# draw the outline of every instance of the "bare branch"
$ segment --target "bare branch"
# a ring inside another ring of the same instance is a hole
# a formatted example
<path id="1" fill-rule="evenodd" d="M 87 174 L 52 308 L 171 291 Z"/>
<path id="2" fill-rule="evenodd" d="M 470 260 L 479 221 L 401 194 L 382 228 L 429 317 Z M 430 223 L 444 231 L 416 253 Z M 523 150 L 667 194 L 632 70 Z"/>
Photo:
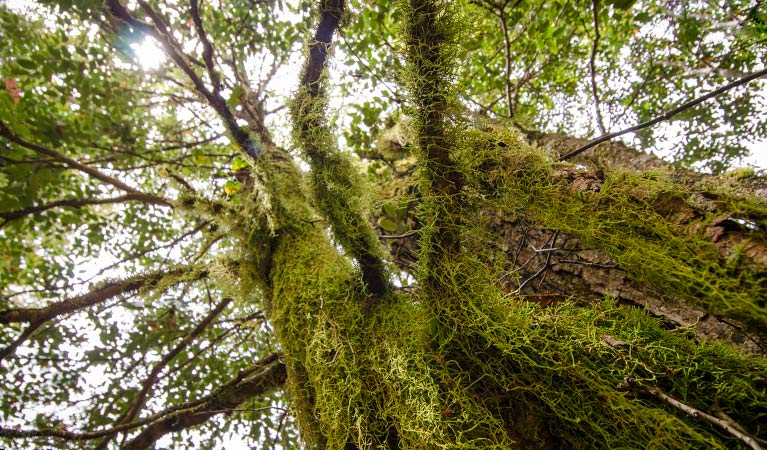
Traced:
<path id="1" fill-rule="evenodd" d="M 119 425 L 131 422 L 138 414 L 153 386 L 157 381 L 161 371 L 180 353 L 194 341 L 233 300 L 228 298 L 221 302 L 188 334 L 184 337 L 180 343 L 155 364 L 151 371 L 144 381 L 140 390 L 132 400 L 128 409 L 114 424 Z M 99 447 L 105 446 L 109 439 L 100 443 Z"/>
<path id="2" fill-rule="evenodd" d="M 198 0 L 190 0 L 190 13 L 198 36 L 203 46 L 203 60 L 206 66 L 209 77 L 213 86 L 213 94 L 218 95 L 222 88 L 221 79 L 215 67 L 215 64 L 213 58 L 214 52 L 213 47 L 204 29 L 199 10 Z"/>
<path id="3" fill-rule="evenodd" d="M 46 306 L 42 308 L 17 308 L 0 311 L 0 324 L 6 324 L 22 322 L 28 322 L 29 326 L 25 330 L 12 344 L 0 350 L 0 361 L 12 353 L 41 325 L 55 317 L 66 314 L 70 314 L 83 309 L 96 305 L 116 296 L 136 291 L 142 288 L 154 285 L 166 278 L 177 277 L 180 283 L 180 275 L 189 272 L 191 268 L 186 266 L 167 271 L 160 271 L 149 274 L 139 275 L 121 280 L 108 282 L 99 288 L 86 294 Z M 203 270 L 197 275 L 201 278 L 207 276 L 207 270 Z"/>
<path id="4" fill-rule="evenodd" d="M 669 120 L 674 116 L 709 99 L 742 85 L 759 78 L 767 76 L 767 68 L 757 72 L 715 90 L 705 95 L 684 104 L 655 118 L 635 126 L 616 132 L 604 135 L 571 152 L 560 157 L 558 161 L 565 161 L 601 143 L 622 135 L 652 126 L 660 122 Z"/>
<path id="5" fill-rule="evenodd" d="M 122 203 L 126 202 L 135 201 L 164 206 L 170 206 L 167 202 L 161 201 L 156 197 L 141 193 L 136 194 L 128 194 L 123 196 L 111 198 L 81 199 L 67 199 L 55 201 L 47 204 L 36 206 L 5 212 L 0 212 L 0 219 L 4 220 L 0 227 L 11 221 L 30 215 L 40 213 L 52 209 L 60 207 L 81 208 L 87 206 Z"/>
<path id="6" fill-rule="evenodd" d="M 715 417 L 673 398 L 658 388 L 651 386 L 646 386 L 631 378 L 627 377 L 625 380 L 625 385 L 621 384 L 619 388 L 626 389 L 628 388 L 649 394 L 659 399 L 665 403 L 684 412 L 694 418 L 706 421 L 722 429 L 731 435 L 740 440 L 754 450 L 765 450 L 755 438 L 744 432 L 742 426 L 730 420 Z"/>
<path id="7" fill-rule="evenodd" d="M 142 30 L 156 39 L 162 46 L 166 53 L 187 76 L 193 84 L 195 89 L 216 112 L 224 123 L 232 138 L 237 144 L 241 148 L 253 158 L 257 158 L 262 151 L 261 146 L 250 139 L 248 134 L 243 128 L 239 126 L 232 112 L 216 88 L 212 91 L 208 88 L 198 74 L 190 65 L 192 58 L 181 52 L 181 47 L 168 29 L 162 17 L 145 1 L 139 0 L 138 3 L 152 21 L 153 26 L 136 20 L 122 5 L 119 0 L 105 0 L 110 12 L 132 26 L 137 26 Z M 265 130 L 257 130 L 263 140 L 268 140 L 268 134 Z"/>
<path id="8" fill-rule="evenodd" d="M 278 353 L 260 362 L 254 374 L 247 377 L 242 377 L 219 388 L 199 406 L 181 411 L 177 414 L 164 418 L 153 423 L 132 440 L 122 447 L 122 450 L 141 450 L 151 447 L 156 441 L 167 433 L 179 431 L 203 423 L 215 415 L 225 411 L 233 409 L 248 399 L 258 396 L 265 395 L 283 385 L 287 377 L 285 365 L 280 361 Z"/>
<path id="9" fill-rule="evenodd" d="M 70 168 L 74 169 L 89 175 L 94 178 L 113 186 L 127 193 L 147 198 L 154 198 L 154 203 L 168 206 L 172 206 L 168 201 L 156 196 L 152 196 L 144 193 L 132 187 L 113 177 L 108 176 L 98 170 L 67 157 L 53 150 L 38 144 L 27 141 L 10 130 L 2 120 L 0 120 L 0 135 L 17 144 L 39 154 L 47 156 L 61 162 Z"/>
<path id="10" fill-rule="evenodd" d="M 592 0 L 593 25 L 595 36 L 592 43 L 589 66 L 590 68 L 590 75 L 592 94 L 594 98 L 594 105 L 597 123 L 600 131 L 603 135 L 607 132 L 604 123 L 600 107 L 600 101 L 596 81 L 596 72 L 595 61 L 600 37 L 598 15 L 598 6 L 599 0 Z"/>
<path id="11" fill-rule="evenodd" d="M 176 431 L 201 423 L 224 410 L 233 409 L 243 402 L 258 395 L 265 395 L 283 385 L 287 376 L 285 366 L 280 360 L 281 354 L 275 353 L 240 371 L 234 379 L 216 389 L 209 395 L 199 399 L 172 407 L 137 421 L 98 431 L 79 433 L 56 429 L 34 430 L 14 430 L 0 427 L 0 437 L 14 439 L 26 439 L 38 437 L 50 437 L 70 441 L 83 441 L 97 439 L 119 432 L 134 429 L 146 425 L 151 425 L 124 448 L 144 449 L 151 446 L 153 442 L 169 432 Z"/>

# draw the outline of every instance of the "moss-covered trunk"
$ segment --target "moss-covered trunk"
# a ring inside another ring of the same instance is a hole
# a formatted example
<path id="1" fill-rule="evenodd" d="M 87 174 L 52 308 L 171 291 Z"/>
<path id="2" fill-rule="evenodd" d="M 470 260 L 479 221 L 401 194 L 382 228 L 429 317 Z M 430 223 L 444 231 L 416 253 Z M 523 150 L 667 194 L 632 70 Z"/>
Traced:
<path id="1" fill-rule="evenodd" d="M 460 22 L 448 1 L 412 1 L 405 4 L 414 121 L 418 145 L 418 235 L 417 285 L 408 290 L 397 289 L 387 280 L 385 261 L 394 261 L 374 239 L 351 162 L 339 154 L 322 115 L 324 105 L 321 74 L 334 28 L 340 21 L 342 2 L 322 1 L 319 8 L 320 24 L 316 42 L 325 51 L 312 51 L 294 116 L 297 140 L 312 168 L 305 178 L 286 155 L 270 148 L 254 170 L 266 195 L 269 220 L 248 244 L 247 253 L 269 264 L 249 275 L 270 299 L 268 313 L 283 350 L 288 374 L 287 390 L 307 448 L 499 448 L 760 448 L 757 439 L 767 439 L 767 363 L 761 358 L 717 342 L 705 343 L 688 329 L 670 329 L 641 309 L 615 301 L 623 295 L 606 289 L 595 302 L 601 270 L 620 270 L 633 285 L 686 301 L 725 319 L 737 320 L 758 336 L 766 326 L 764 263 L 759 257 L 767 228 L 767 206 L 762 198 L 750 197 L 721 185 L 705 187 L 673 172 L 592 171 L 554 162 L 545 151 L 528 143 L 514 128 L 462 120 L 451 100 L 451 46 Z M 707 231 L 726 217 L 743 226 L 740 252 L 725 253 Z M 715 204 L 696 205 L 697 193 Z M 530 262 L 540 254 L 546 265 L 530 266 Z M 557 301 L 543 301 L 555 289 Z"/>

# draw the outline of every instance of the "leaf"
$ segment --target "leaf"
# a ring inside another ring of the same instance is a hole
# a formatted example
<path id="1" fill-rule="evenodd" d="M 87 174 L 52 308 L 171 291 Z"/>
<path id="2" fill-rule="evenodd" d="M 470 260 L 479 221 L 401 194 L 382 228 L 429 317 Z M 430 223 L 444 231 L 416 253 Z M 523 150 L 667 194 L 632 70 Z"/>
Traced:
<path id="1" fill-rule="evenodd" d="M 17 63 L 20 67 L 29 71 L 33 71 L 36 70 L 38 65 L 33 61 L 29 59 L 23 58 L 18 58 L 16 61 Z"/>
<path id="2" fill-rule="evenodd" d="M 239 170 L 247 168 L 249 165 L 247 161 L 246 161 L 242 158 L 238 156 L 236 156 L 233 161 L 231 167 L 232 171 L 235 172 L 239 171 Z"/>
<path id="3" fill-rule="evenodd" d="M 224 190 L 227 195 L 232 195 L 238 192 L 241 188 L 241 183 L 238 181 L 232 180 L 228 180 L 224 188 Z"/>
<path id="4" fill-rule="evenodd" d="M 380 218 L 382 219 L 379 219 L 378 223 L 380 227 L 387 231 L 392 232 L 396 231 L 398 227 L 396 223 L 393 221 L 389 219 L 385 218 Z"/>
<path id="5" fill-rule="evenodd" d="M 246 92 L 244 88 L 240 86 L 235 86 L 232 91 L 230 98 L 226 101 L 227 106 L 233 108 L 240 104 L 242 97 Z"/>
<path id="6" fill-rule="evenodd" d="M 388 216 L 392 218 L 396 218 L 397 217 L 397 213 L 396 209 L 392 203 L 384 203 L 382 208 L 383 208 L 384 213 Z"/>
<path id="7" fill-rule="evenodd" d="M 636 1 L 637 0 L 610 0 L 606 3 L 613 6 L 617 9 L 625 11 L 629 9 L 633 6 Z"/>
<path id="8" fill-rule="evenodd" d="M 194 163 L 200 165 L 206 162 L 206 157 L 204 153 L 199 149 L 195 149 L 192 154 Z"/>

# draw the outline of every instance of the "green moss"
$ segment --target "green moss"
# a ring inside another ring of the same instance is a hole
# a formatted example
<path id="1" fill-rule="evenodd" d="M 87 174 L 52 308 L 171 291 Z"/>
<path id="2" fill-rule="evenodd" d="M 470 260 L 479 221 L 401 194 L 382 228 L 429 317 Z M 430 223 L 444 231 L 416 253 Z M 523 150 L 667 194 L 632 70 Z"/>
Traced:
<path id="1" fill-rule="evenodd" d="M 757 436 L 767 436 L 763 418 L 767 415 L 767 365 L 762 359 L 750 359 L 725 346 L 699 343 L 683 333 L 675 334 L 662 330 L 660 322 L 637 310 L 617 306 L 612 300 L 587 308 L 567 303 L 555 308 L 541 308 L 497 294 L 483 265 L 475 257 L 457 257 L 440 272 L 444 297 L 438 300 L 400 295 L 389 298 L 388 306 L 364 314 L 361 299 L 365 295 L 353 267 L 330 246 L 316 245 L 325 235 L 309 226 L 302 233 L 284 239 L 275 252 L 275 266 L 286 268 L 274 271 L 275 304 L 271 315 L 289 367 L 289 388 L 303 433 L 311 447 L 342 448 L 350 441 L 365 449 L 385 444 L 388 430 L 396 429 L 401 449 L 448 448 L 737 448 L 740 442 L 703 422 L 691 421 L 684 413 L 647 396 L 621 389 L 626 376 L 658 388 L 689 405 L 711 413 L 724 412 Z"/>
<path id="2" fill-rule="evenodd" d="M 762 359 L 743 355 L 725 346 L 698 342 L 684 333 L 665 332 L 658 320 L 609 300 L 586 308 L 568 302 L 552 308 L 537 307 L 500 293 L 496 287 L 501 265 L 486 254 L 486 210 L 493 209 L 577 236 L 588 246 L 606 250 L 636 279 L 697 300 L 710 309 L 739 317 L 750 313 L 761 324 L 765 314 L 748 296 L 764 296 L 758 281 L 743 270 L 735 275 L 719 265 L 719 255 L 708 241 L 677 229 L 659 210 L 687 200 L 687 192 L 661 173 L 611 174 L 599 192 L 579 192 L 555 180 L 557 167 L 539 150 L 528 147 L 512 130 L 494 126 L 466 127 L 450 113 L 452 44 L 458 26 L 448 1 L 405 1 L 414 125 L 417 134 L 422 201 L 420 208 L 422 254 L 418 270 L 421 290 L 415 296 L 388 291 L 371 307 L 361 272 L 333 246 L 326 230 L 299 218 L 311 212 L 295 186 L 296 176 L 265 171 L 266 186 L 276 196 L 284 188 L 296 199 L 273 204 L 275 226 L 269 277 L 273 300 L 268 310 L 288 368 L 288 389 L 302 434 L 309 448 L 357 448 L 446 449 L 571 448 L 594 449 L 678 448 L 738 448 L 744 444 L 709 423 L 697 421 L 638 388 L 628 389 L 626 379 L 658 389 L 704 412 L 726 414 L 756 436 L 767 437 L 767 363 Z M 332 225 L 333 233 L 352 257 L 369 250 L 366 226 L 353 223 L 364 216 L 353 165 L 333 150 L 332 138 L 323 121 L 324 99 L 299 95 L 293 112 L 298 122 L 297 138 L 312 165 L 311 184 L 316 204 Z"/>
<path id="3" fill-rule="evenodd" d="M 359 262 L 367 288 L 377 295 L 383 295 L 388 288 L 388 279 L 383 260 L 383 249 L 366 215 L 368 194 L 359 168 L 354 165 L 348 155 L 339 152 L 326 117 L 327 100 L 324 88 L 325 77 L 323 75 L 317 82 L 320 86 L 308 85 L 300 88 L 291 106 L 294 140 L 309 163 L 311 170 L 309 180 L 316 207 L 329 222 L 335 238 L 346 251 Z M 308 57 L 308 64 L 317 64 Z M 323 2 L 321 10 L 327 6 Z"/>
<path id="4" fill-rule="evenodd" d="M 534 190 L 529 194 L 536 199 L 519 205 L 514 191 L 508 206 L 512 209 L 524 208 L 524 214 L 550 227 L 580 237 L 588 247 L 601 248 L 611 255 L 632 278 L 682 296 L 715 314 L 735 318 L 760 328 L 767 326 L 767 310 L 760 300 L 767 297 L 767 287 L 763 282 L 764 274 L 730 268 L 709 239 L 684 230 L 665 215 L 666 203 L 685 205 L 690 194 L 684 186 L 676 185 L 668 177 L 650 173 L 619 173 L 607 177 L 599 192 L 578 193 L 561 186 L 552 185 L 548 188 Z"/>
<path id="5" fill-rule="evenodd" d="M 740 167 L 742 168 L 737 168 L 727 172 L 726 175 L 732 177 L 736 179 L 745 179 L 752 178 L 756 176 L 756 171 L 751 167 Z"/>

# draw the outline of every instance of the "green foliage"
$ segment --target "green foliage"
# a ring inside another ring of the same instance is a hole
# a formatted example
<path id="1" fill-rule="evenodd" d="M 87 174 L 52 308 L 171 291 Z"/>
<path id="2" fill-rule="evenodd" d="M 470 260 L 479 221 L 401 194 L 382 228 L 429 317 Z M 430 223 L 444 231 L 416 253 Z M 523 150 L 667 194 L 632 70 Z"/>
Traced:
<path id="1" fill-rule="evenodd" d="M 626 1 L 598 2 L 599 39 L 595 56 L 595 79 L 602 113 L 609 131 L 616 131 L 657 116 L 675 106 L 760 69 L 764 62 L 765 40 L 759 36 L 764 6 L 753 0 L 730 2 L 725 7 L 709 2 L 671 2 L 656 0 L 641 3 Z M 466 108 L 498 118 L 512 117 L 531 128 L 588 137 L 600 134 L 596 124 L 589 63 L 595 36 L 590 2 L 574 6 L 566 1 L 527 0 L 520 2 L 460 1 L 459 6 L 470 12 L 464 20 L 455 89 Z M 643 149 L 663 152 L 685 166 L 704 166 L 715 173 L 725 170 L 765 139 L 763 82 L 757 82 L 689 110 L 683 119 L 673 122 L 673 126 L 642 130 L 631 142 Z M 354 122 L 363 122 L 366 115 L 398 109 L 406 95 L 401 88 L 402 60 L 392 58 L 392 50 L 403 52 L 403 44 L 386 38 L 402 21 L 401 13 L 388 7 L 389 2 L 367 1 L 356 6 L 361 10 L 343 44 L 351 76 L 343 88 L 366 96 L 375 91 L 377 101 L 357 112 L 351 111 Z M 353 131 L 352 148 L 364 151 L 364 127 Z M 509 46 L 508 53 L 501 21 L 507 25 Z M 511 105 L 505 95 L 507 78 L 511 96 Z M 360 81 L 360 71 L 367 76 Z"/>

